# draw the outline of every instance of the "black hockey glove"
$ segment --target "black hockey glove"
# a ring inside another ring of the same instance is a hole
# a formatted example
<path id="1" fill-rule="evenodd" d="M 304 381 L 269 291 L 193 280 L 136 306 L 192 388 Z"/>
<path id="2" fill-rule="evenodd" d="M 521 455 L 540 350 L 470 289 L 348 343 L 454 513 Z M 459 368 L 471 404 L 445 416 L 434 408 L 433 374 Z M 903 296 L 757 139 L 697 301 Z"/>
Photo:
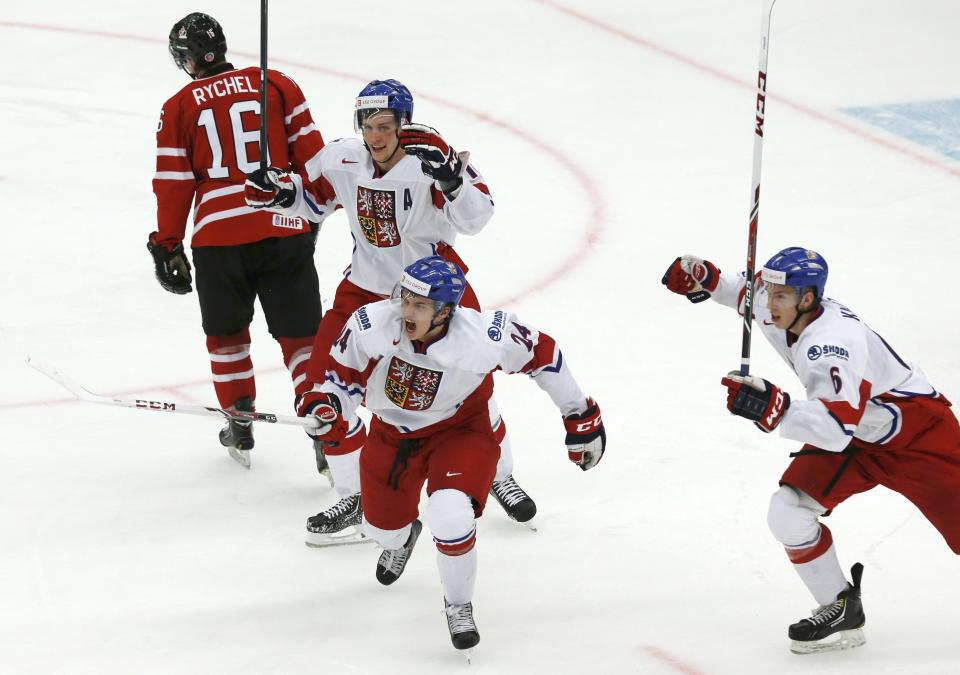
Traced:
<path id="1" fill-rule="evenodd" d="M 720 381 L 728 390 L 727 409 L 734 414 L 752 420 L 759 429 L 768 433 L 774 430 L 782 420 L 790 405 L 790 395 L 765 379 L 752 376 L 741 377 L 737 371 L 732 371 Z"/>
<path id="2" fill-rule="evenodd" d="M 149 236 L 146 246 L 154 261 L 156 278 L 164 290 L 180 295 L 192 292 L 192 284 L 191 267 L 184 251 L 182 243 L 178 244 L 170 250 L 156 241 L 157 232 L 152 232 Z"/>
<path id="3" fill-rule="evenodd" d="M 587 408 L 583 413 L 571 415 L 563 418 L 566 434 L 565 441 L 568 451 L 568 458 L 585 472 L 599 463 L 605 450 L 606 436 L 599 407 L 593 400 L 587 398 Z"/>
<path id="4" fill-rule="evenodd" d="M 458 153 L 448 145 L 436 130 L 429 126 L 417 124 L 406 124 L 401 127 L 399 134 L 399 142 L 406 154 L 416 156 L 421 162 L 421 168 L 424 174 L 439 182 L 441 189 L 448 198 L 454 198 L 458 189 L 462 184 L 462 174 L 469 158 L 469 153 Z"/>
<path id="5" fill-rule="evenodd" d="M 297 194 L 296 185 L 291 178 L 291 173 L 273 167 L 259 169 L 247 175 L 244 193 L 246 204 L 252 208 L 283 209 L 291 207 L 295 202 Z"/>

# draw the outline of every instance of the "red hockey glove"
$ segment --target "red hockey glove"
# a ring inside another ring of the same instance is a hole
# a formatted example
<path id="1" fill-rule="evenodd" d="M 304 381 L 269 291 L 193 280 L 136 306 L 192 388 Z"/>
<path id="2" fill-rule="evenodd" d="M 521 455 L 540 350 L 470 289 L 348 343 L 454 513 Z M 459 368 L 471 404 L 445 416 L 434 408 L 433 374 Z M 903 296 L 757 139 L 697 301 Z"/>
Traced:
<path id="1" fill-rule="evenodd" d="M 266 169 L 259 169 L 247 175 L 244 194 L 246 204 L 252 208 L 288 208 L 294 204 L 297 193 L 296 184 L 292 181 L 290 173 L 274 167 L 270 167 Z"/>
<path id="2" fill-rule="evenodd" d="M 313 391 L 309 391 L 297 397 L 296 406 L 297 415 L 301 417 L 315 416 L 321 424 L 313 433 L 307 431 L 308 435 L 315 440 L 327 444 L 336 445 L 343 441 L 346 436 L 348 429 L 347 421 L 341 416 L 341 405 L 339 399 L 331 394 Z"/>
<path id="3" fill-rule="evenodd" d="M 570 415 L 563 418 L 566 434 L 565 442 L 567 446 L 569 459 L 576 464 L 585 472 L 599 463 L 605 450 L 606 438 L 601 415 L 598 405 L 591 399 L 587 398 L 587 411 L 579 414 Z"/>
<path id="4" fill-rule="evenodd" d="M 727 408 L 734 414 L 752 420 L 758 428 L 765 432 L 771 432 L 779 425 L 790 404 L 789 394 L 767 380 L 753 376 L 741 377 L 737 371 L 732 371 L 720 381 L 728 389 Z"/>
<path id="5" fill-rule="evenodd" d="M 185 254 L 182 243 L 178 243 L 170 249 L 156 241 L 157 232 L 151 232 L 146 245 L 154 261 L 156 278 L 164 290 L 176 294 L 186 294 L 192 292 L 192 285 L 191 266 Z"/>
<path id="6" fill-rule="evenodd" d="M 458 154 L 453 148 L 448 145 L 436 130 L 429 126 L 417 124 L 406 124 L 401 127 L 399 134 L 399 142 L 406 154 L 416 156 L 421 162 L 421 168 L 424 173 L 440 183 L 441 190 L 449 197 L 462 185 L 462 175 L 465 165 L 465 157 L 469 158 L 467 153 Z"/>
<path id="7" fill-rule="evenodd" d="M 713 263 L 694 256 L 686 255 L 676 259 L 670 266 L 661 279 L 661 283 L 674 293 L 685 295 L 693 303 L 698 303 L 708 299 L 719 283 L 720 271 Z"/>

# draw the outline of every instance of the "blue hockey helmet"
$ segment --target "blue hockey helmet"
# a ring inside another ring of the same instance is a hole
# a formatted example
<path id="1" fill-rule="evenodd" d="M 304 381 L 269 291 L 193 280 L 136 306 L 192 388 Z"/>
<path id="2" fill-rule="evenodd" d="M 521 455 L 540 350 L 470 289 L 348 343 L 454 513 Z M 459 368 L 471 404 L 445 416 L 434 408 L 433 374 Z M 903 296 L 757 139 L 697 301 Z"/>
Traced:
<path id="1" fill-rule="evenodd" d="M 814 251 L 798 247 L 788 247 L 775 254 L 764 266 L 761 272 L 761 279 L 766 282 L 790 286 L 796 288 L 799 301 L 806 289 L 812 288 L 818 300 L 823 297 L 828 274 L 828 266 L 826 260 L 819 254 Z"/>
<path id="2" fill-rule="evenodd" d="M 457 265 L 438 256 L 430 256 L 421 259 L 406 267 L 398 285 L 399 292 L 407 291 L 434 301 L 437 311 L 441 310 L 443 306 L 449 305 L 458 306 L 466 287 L 466 277 Z"/>
<path id="3" fill-rule="evenodd" d="M 365 119 L 379 112 L 386 110 L 394 110 L 398 124 L 407 124 L 412 120 L 413 106 L 413 98 L 408 88 L 397 80 L 389 79 L 387 80 L 375 80 L 367 84 L 359 93 L 356 100 L 356 108 L 354 118 L 354 127 L 356 132 L 360 133 Z"/>

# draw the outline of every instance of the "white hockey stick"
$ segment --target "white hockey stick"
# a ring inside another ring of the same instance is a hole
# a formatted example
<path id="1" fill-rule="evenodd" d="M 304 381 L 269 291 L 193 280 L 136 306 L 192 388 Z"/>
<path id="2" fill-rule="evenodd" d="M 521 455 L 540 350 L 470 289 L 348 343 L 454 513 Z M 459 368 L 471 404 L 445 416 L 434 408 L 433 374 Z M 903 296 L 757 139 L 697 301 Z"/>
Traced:
<path id="1" fill-rule="evenodd" d="M 754 131 L 753 164 L 751 190 L 751 207 L 748 237 L 746 278 L 743 321 L 740 376 L 749 376 L 752 328 L 755 261 L 759 214 L 761 167 L 763 144 L 763 127 L 765 116 L 766 86 L 770 28 L 772 9 L 776 0 L 762 0 L 761 33 Z"/>
<path id="2" fill-rule="evenodd" d="M 220 408 L 145 399 L 127 399 L 115 398 L 94 394 L 55 368 L 41 364 L 28 355 L 25 363 L 56 382 L 82 401 L 145 410 L 206 416 L 229 420 L 261 422 L 299 426 L 312 431 L 318 429 L 321 423 L 314 417 L 299 417 L 257 412 L 229 411 Z"/>

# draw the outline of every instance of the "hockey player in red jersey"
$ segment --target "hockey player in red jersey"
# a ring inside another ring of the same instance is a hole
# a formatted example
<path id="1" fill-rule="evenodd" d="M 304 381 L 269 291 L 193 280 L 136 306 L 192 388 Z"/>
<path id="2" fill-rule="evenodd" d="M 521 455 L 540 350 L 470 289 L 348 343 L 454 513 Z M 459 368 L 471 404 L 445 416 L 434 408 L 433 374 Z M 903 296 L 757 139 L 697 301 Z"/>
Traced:
<path id="1" fill-rule="evenodd" d="M 454 263 L 432 255 L 406 267 L 392 299 L 365 305 L 353 313 L 332 345 L 326 373 L 298 402 L 298 415 L 315 415 L 321 423 L 317 437 L 329 443 L 343 443 L 350 431 L 348 421 L 362 402 L 374 416 L 360 462 L 364 533 L 382 546 L 375 577 L 385 586 L 394 583 L 404 571 L 422 528 L 417 505 L 425 482 L 428 498 L 427 517 L 438 552 L 437 558 L 450 634 L 455 648 L 468 650 L 480 641 L 471 606 L 477 569 L 476 520 L 482 513 L 495 474 L 500 448 L 488 413 L 493 371 L 527 374 L 548 394 L 562 413 L 569 459 L 586 471 L 600 462 L 607 441 L 598 405 L 581 390 L 555 340 L 505 311 L 480 311 L 458 306 L 466 287 L 465 276 Z"/>
<path id="2" fill-rule="evenodd" d="M 721 380 L 727 391 L 727 408 L 734 414 L 752 420 L 762 432 L 779 431 L 781 436 L 801 443 L 770 501 L 767 523 L 820 607 L 810 616 L 788 627 L 792 652 L 803 653 L 855 647 L 865 643 L 862 629 L 865 619 L 859 591 L 863 565 L 852 566 L 852 583 L 848 583 L 839 564 L 830 528 L 818 521 L 851 496 L 882 485 L 907 497 L 939 531 L 955 554 L 960 554 L 960 428 L 949 401 L 934 389 L 918 366 L 906 362 L 849 308 L 823 295 L 828 273 L 827 262 L 815 251 L 794 247 L 776 253 L 757 275 L 754 318 L 767 340 L 797 374 L 807 393 L 804 401 L 762 378 L 731 373 Z M 714 264 L 693 256 L 683 256 L 673 262 L 662 279 L 668 289 L 698 302 L 711 298 L 741 312 L 747 278 L 724 276 Z"/>
<path id="3" fill-rule="evenodd" d="M 362 137 L 334 140 L 307 162 L 307 178 L 272 168 L 252 174 L 247 185 L 247 204 L 265 208 L 290 216 L 320 220 L 339 207 L 346 212 L 354 242 L 352 261 L 317 334 L 307 374 L 309 381 L 322 382 L 327 370 L 327 354 L 350 315 L 362 305 L 388 297 L 405 266 L 425 256 L 437 254 L 467 270 L 453 248 L 457 234 L 476 235 L 493 215 L 494 207 L 483 178 L 469 162 L 469 153 L 454 151 L 433 128 L 412 123 L 413 99 L 407 87 L 395 80 L 376 80 L 366 85 L 357 96 L 354 125 Z M 359 455 L 367 434 L 359 418 L 353 416 L 347 438 L 326 452 L 340 499 L 334 506 L 307 520 L 307 544 L 317 546 L 358 538 L 361 515 Z M 490 397 L 490 418 L 502 450 L 492 493 L 512 518 L 523 523 L 536 513 L 535 503 L 513 478 L 513 460 L 506 428 L 494 399 Z M 476 295 L 468 285 L 463 297 L 463 306 L 480 309 Z"/>
<path id="4" fill-rule="evenodd" d="M 306 368 L 321 315 L 318 280 L 313 258 L 315 236 L 307 219 L 257 211 L 244 204 L 245 175 L 259 167 L 260 71 L 254 67 L 238 69 L 226 60 L 226 41 L 219 23 L 206 14 L 192 13 L 176 23 L 169 34 L 169 49 L 175 63 L 194 80 L 164 103 L 157 132 L 157 168 L 152 185 L 157 199 L 157 231 L 150 233 L 147 246 L 154 260 L 157 279 L 165 290 L 181 295 L 192 291 L 191 267 L 184 250 L 187 219 L 193 206 L 193 224 L 190 237 L 200 308 L 217 398 L 223 409 L 253 411 L 256 394 L 249 330 L 258 296 L 271 334 L 279 343 L 297 395 L 306 389 Z M 280 72 L 269 70 L 267 99 L 269 160 L 274 165 L 303 173 L 306 162 L 324 146 L 298 84 Z M 254 443 L 250 422 L 229 422 L 219 437 L 235 460 L 249 468 L 249 452 Z M 327 471 L 318 449 L 318 470 Z"/>

